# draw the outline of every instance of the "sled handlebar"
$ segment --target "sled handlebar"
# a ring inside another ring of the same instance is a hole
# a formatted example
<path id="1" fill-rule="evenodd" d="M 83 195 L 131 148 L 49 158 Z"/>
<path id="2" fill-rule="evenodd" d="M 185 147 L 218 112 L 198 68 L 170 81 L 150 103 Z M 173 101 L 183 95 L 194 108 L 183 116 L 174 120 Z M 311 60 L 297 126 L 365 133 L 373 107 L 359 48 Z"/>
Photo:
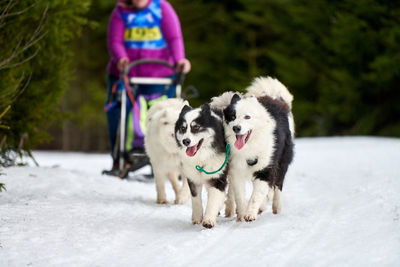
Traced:
<path id="1" fill-rule="evenodd" d="M 174 85 L 182 85 L 184 81 L 185 75 L 182 70 L 182 69 L 177 70 L 175 66 L 172 65 L 168 62 L 163 60 L 153 59 L 139 59 L 128 64 L 124 69 L 121 74 L 121 78 L 126 75 L 128 75 L 129 71 L 134 67 L 144 64 L 157 64 L 165 66 L 169 68 L 174 71 L 174 73 L 176 76 L 174 83 Z"/>

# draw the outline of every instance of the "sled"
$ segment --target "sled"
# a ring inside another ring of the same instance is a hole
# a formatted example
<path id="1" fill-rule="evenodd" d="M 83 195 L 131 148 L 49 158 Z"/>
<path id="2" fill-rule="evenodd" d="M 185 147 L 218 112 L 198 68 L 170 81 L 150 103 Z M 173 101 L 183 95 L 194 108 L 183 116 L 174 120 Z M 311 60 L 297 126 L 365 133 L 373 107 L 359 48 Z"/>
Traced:
<path id="1" fill-rule="evenodd" d="M 186 88 L 185 92 L 182 92 L 182 87 L 185 76 L 182 71 L 176 71 L 175 67 L 165 61 L 152 59 L 141 59 L 128 64 L 121 74 L 118 82 L 116 99 L 121 106 L 120 121 L 117 133 L 117 138 L 113 152 L 115 158 L 119 158 L 119 170 L 105 170 L 101 173 L 108 175 L 117 176 L 121 178 L 127 178 L 130 172 L 134 172 L 147 165 L 151 165 L 149 159 L 145 151 L 136 151 L 127 149 L 127 138 L 129 138 L 127 131 L 127 114 L 126 110 L 128 100 L 132 105 L 131 113 L 137 111 L 135 104 L 134 98 L 136 91 L 136 87 L 139 85 L 163 85 L 167 88 L 174 85 L 176 89 L 175 94 L 175 98 L 184 98 L 186 99 L 196 97 L 198 96 L 198 91 L 193 86 Z M 128 73 L 132 68 L 142 64 L 159 64 L 168 67 L 174 71 L 174 78 L 135 77 L 128 78 Z M 152 171 L 148 178 L 153 177 Z"/>

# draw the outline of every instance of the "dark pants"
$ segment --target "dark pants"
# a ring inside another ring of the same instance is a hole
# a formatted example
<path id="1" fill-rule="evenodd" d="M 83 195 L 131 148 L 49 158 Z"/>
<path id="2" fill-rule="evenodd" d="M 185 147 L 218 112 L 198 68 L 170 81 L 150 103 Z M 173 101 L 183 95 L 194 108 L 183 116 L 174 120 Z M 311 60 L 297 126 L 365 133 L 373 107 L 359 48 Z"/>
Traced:
<path id="1" fill-rule="evenodd" d="M 151 97 L 156 96 L 167 95 L 168 98 L 175 97 L 176 87 L 172 85 L 166 88 L 166 85 L 137 85 L 135 86 L 131 86 L 134 92 L 136 106 L 138 106 L 138 102 L 136 100 L 140 97 L 150 100 Z M 121 104 L 117 103 L 115 107 L 107 111 L 106 115 L 108 124 L 109 140 L 111 150 L 111 154 L 115 164 L 116 162 L 117 164 L 119 151 L 114 154 L 114 149 L 116 144 L 118 127 L 119 127 L 121 112 Z M 134 139 L 132 143 L 132 149 L 137 148 L 143 148 L 143 140 L 144 136 L 139 127 L 134 127 Z M 112 88 L 115 82 L 119 81 L 119 77 L 109 74 L 107 76 L 107 97 L 106 104 L 108 104 L 111 99 L 112 95 Z M 127 120 L 129 112 L 135 113 L 135 111 L 132 111 L 132 103 L 127 96 Z M 169 78 L 173 78 L 175 76 L 169 76 Z M 145 118 L 139 118 L 143 120 Z"/>

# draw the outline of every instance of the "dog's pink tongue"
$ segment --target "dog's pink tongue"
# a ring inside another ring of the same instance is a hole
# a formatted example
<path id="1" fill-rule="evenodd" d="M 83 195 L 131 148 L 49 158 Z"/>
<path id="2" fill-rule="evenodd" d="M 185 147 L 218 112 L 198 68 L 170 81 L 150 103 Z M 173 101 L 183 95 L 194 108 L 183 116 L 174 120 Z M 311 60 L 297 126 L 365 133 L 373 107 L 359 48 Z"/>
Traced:
<path id="1" fill-rule="evenodd" d="M 234 146 L 239 150 L 245 145 L 245 141 L 246 135 L 236 135 L 237 140 L 235 141 Z"/>
<path id="2" fill-rule="evenodd" d="M 186 150 L 186 154 L 191 157 L 194 156 L 197 150 L 197 145 L 191 147 L 188 147 Z"/>

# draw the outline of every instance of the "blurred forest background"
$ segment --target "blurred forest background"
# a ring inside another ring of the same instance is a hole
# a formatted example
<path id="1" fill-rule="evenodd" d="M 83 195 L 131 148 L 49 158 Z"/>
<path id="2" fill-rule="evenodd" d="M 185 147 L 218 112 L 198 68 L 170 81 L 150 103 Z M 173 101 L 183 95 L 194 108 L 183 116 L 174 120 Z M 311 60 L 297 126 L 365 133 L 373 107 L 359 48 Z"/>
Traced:
<path id="1" fill-rule="evenodd" d="M 384 0 L 218 0 L 170 0 L 181 21 L 187 57 L 192 62 L 192 70 L 186 78 L 184 87 L 192 84 L 199 90 L 200 96 L 190 102 L 194 107 L 227 90 L 242 90 L 255 76 L 268 75 L 276 77 L 284 83 L 294 95 L 294 112 L 298 136 L 371 135 L 400 137 L 400 1 Z M 33 148 L 88 151 L 108 151 L 106 120 L 103 108 L 106 97 L 105 68 L 109 57 L 106 45 L 106 35 L 109 18 L 116 1 L 112 0 L 23 0 L 0 0 L 0 142 L 4 165 L 11 151 L 29 151 Z"/>

